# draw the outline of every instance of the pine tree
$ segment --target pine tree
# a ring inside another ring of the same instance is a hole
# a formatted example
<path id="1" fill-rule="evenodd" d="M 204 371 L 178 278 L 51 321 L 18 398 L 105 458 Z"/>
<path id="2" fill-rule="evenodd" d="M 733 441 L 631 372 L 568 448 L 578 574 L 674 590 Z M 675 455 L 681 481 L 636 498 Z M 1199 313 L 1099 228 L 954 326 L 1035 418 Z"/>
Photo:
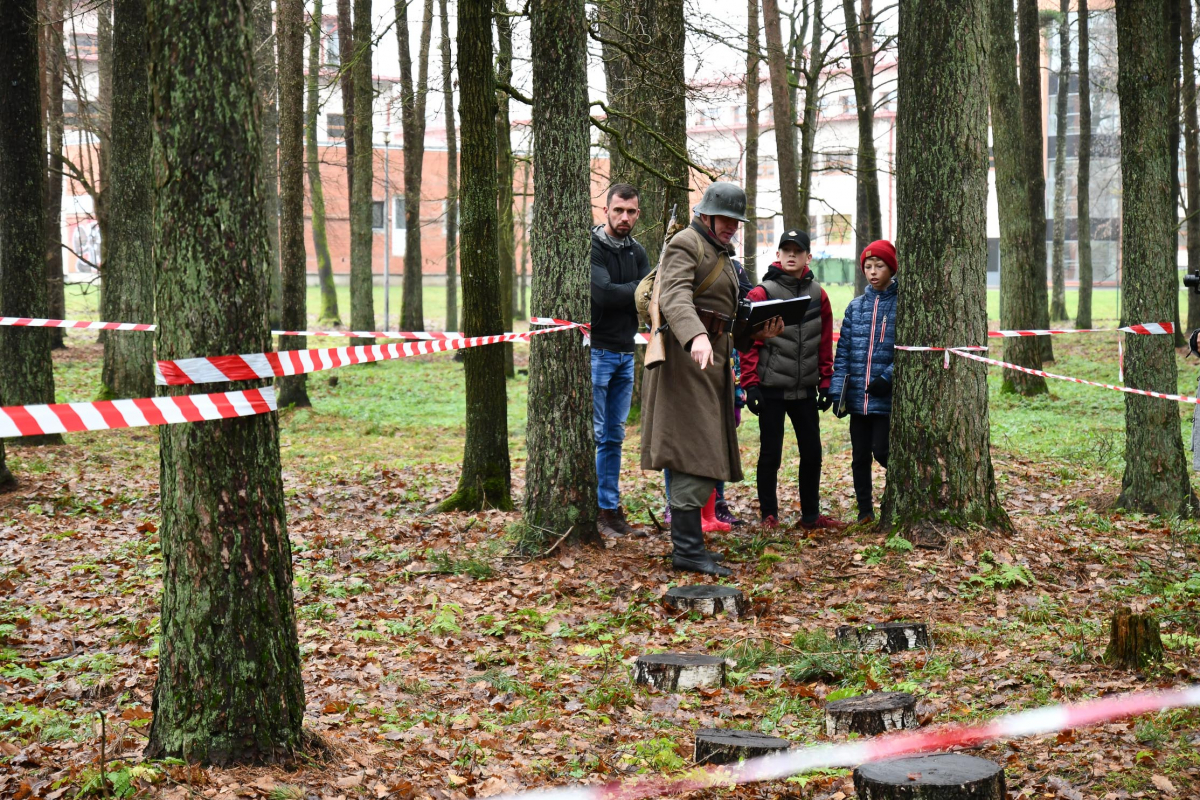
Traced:
<path id="1" fill-rule="evenodd" d="M 897 312 L 897 341 L 915 345 L 980 344 L 986 342 L 986 226 L 988 142 L 987 129 L 988 91 L 985 66 L 988 38 L 986 0 L 900 0 L 898 40 L 897 196 L 900 267 L 905 280 Z M 947 370 L 935 354 L 897 352 L 888 478 L 882 513 L 882 524 L 914 530 L 928 524 L 1005 528 L 1010 525 L 997 495 L 990 455 L 987 377 L 984 365 L 956 358 Z"/>
<path id="2" fill-rule="evenodd" d="M 1119 69 L 1117 84 L 1121 120 L 1122 230 L 1122 326 L 1140 321 L 1170 319 L 1173 305 L 1177 305 L 1175 202 L 1172 193 L 1171 129 L 1178 124 L 1172 106 L 1174 66 L 1169 38 L 1170 14 L 1163 0 L 1122 0 L 1116 8 Z M 1125 466 L 1118 506 L 1163 515 L 1192 516 L 1196 503 L 1187 472 L 1176 403 L 1167 400 L 1126 394 Z M 1177 371 L 1173 342 L 1168 336 L 1129 336 L 1126 341 L 1125 379 L 1128 386 L 1163 392 L 1177 392 Z"/>
<path id="3" fill-rule="evenodd" d="M 46 163 L 40 112 L 39 59 L 37 0 L 14 0 L 0 16 L 0 74 L 6 76 L 0 84 L 0 206 L 0 316 L 49 317 L 45 259 L 45 219 L 44 184 Z M 5 402 L 13 406 L 54 402 L 54 378 L 49 329 L 2 326 L 0 330 L 0 378 Z M 60 435 L 22 439 L 23 444 L 62 442 Z"/>
<path id="4" fill-rule="evenodd" d="M 1028 209 L 1028 184 L 1024 161 L 1024 144 L 1021 120 L 1021 99 L 1017 73 L 1015 29 L 1016 23 L 1012 0 L 988 0 L 990 44 L 988 55 L 988 78 L 1000 237 L 1000 294 L 1001 326 L 1007 329 L 1029 329 L 1037 327 L 1038 312 L 1036 302 L 1039 286 L 1036 282 L 1034 232 Z M 1042 369 L 1041 348 L 1036 338 L 1014 337 L 1003 341 L 1004 361 L 1029 368 Z M 1048 391 L 1044 378 L 1015 370 L 1004 370 L 1001 390 L 1026 395 L 1042 394 Z"/>
<path id="5" fill-rule="evenodd" d="M 105 302 L 115 321 L 149 323 L 154 321 L 155 270 L 152 258 L 153 226 L 153 189 L 151 165 L 152 135 L 146 31 L 146 0 L 114 0 L 113 39 L 114 66 L 111 158 L 109 168 L 109 231 L 111 239 L 104 271 Z M 154 395 L 153 358 L 153 337 L 141 332 L 109 332 L 104 341 L 103 385 L 106 396 L 120 398 L 148 397 Z"/>
<path id="6" fill-rule="evenodd" d="M 304 175 L 306 168 L 304 153 L 304 0 L 277 0 L 278 93 L 280 217 L 279 230 L 281 281 L 281 327 L 286 330 L 304 330 L 307 326 L 307 257 L 304 238 Z M 280 376 L 277 382 L 280 406 L 311 407 L 307 391 L 307 375 Z M 307 349 L 306 336 L 282 336 L 279 345 L 281 351 Z"/>
<path id="7" fill-rule="evenodd" d="M 587 318 L 590 306 L 589 239 L 579 234 L 591 224 L 587 72 L 587 19 L 583 0 L 533 0 L 530 7 L 533 50 L 534 220 L 532 233 L 533 281 L 530 308 L 532 314 L 575 320 Z M 578 335 L 558 334 L 535 337 L 531 343 L 529 386 L 525 519 L 535 529 L 568 533 L 574 541 L 600 543 L 595 521 L 598 511 L 593 433 L 590 355 Z"/>
<path id="8" fill-rule="evenodd" d="M 463 332 L 469 336 L 503 333 L 497 246 L 495 86 L 492 57 L 492 0 L 459 0 L 457 44 L 462 145 L 462 216 Z M 512 509 L 511 478 L 507 436 L 507 402 L 502 349 L 494 345 L 463 350 L 466 399 L 466 443 L 458 489 L 439 506 L 444 510 Z"/>
<path id="9" fill-rule="evenodd" d="M 164 563 L 160 651 L 147 756 L 224 764 L 282 758 L 299 747 L 305 704 L 293 607 L 291 553 L 286 528 L 276 413 L 164 427 L 160 434 L 161 537 Z M 157 352 L 163 359 L 266 351 L 271 343 L 267 323 L 270 261 L 260 173 L 263 163 L 254 82 L 254 30 L 242 4 L 230 1 L 152 0 L 149 5 L 150 74 L 155 132 L 152 163 L 162 179 L 155 200 L 156 305 L 159 317 Z M 172 394 L 190 394 L 194 387 L 179 387 Z"/>

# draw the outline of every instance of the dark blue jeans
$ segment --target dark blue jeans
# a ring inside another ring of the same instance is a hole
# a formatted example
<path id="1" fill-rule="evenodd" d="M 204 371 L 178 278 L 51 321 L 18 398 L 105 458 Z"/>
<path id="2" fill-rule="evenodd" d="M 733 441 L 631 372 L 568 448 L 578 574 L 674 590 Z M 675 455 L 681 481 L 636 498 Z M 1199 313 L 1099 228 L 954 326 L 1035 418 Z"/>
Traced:
<path id="1" fill-rule="evenodd" d="M 634 380 L 634 355 L 593 348 L 591 354 L 593 394 L 593 421 L 598 481 L 598 499 L 600 508 L 614 510 L 618 508 L 620 500 L 619 481 L 625 426 L 630 409 Z"/>

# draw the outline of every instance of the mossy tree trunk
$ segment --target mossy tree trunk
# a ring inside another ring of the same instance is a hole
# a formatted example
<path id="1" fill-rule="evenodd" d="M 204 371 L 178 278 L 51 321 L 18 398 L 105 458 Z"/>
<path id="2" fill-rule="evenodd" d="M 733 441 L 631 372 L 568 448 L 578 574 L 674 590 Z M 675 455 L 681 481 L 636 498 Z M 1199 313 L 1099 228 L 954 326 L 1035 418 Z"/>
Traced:
<path id="1" fill-rule="evenodd" d="M 47 298 L 44 184 L 46 165 L 40 106 L 39 64 L 39 32 L 36 0 L 15 0 L 0 17 L 0 73 L 6 77 L 0 84 L 0 215 L 0 316 L 49 317 Z M 54 378 L 49 329 L 3 326 L 0 330 L 0 380 L 7 405 L 54 403 Z M 21 440 L 23 444 L 61 442 L 60 435 Z"/>
<path id="2" fill-rule="evenodd" d="M 747 43 L 745 165 L 745 189 L 747 201 L 747 222 L 744 227 L 743 265 L 751 283 L 758 283 L 757 250 L 757 207 L 759 156 L 759 120 L 760 86 L 759 81 L 761 57 L 759 50 L 760 35 L 759 0 L 747 0 Z"/>
<path id="3" fill-rule="evenodd" d="M 1198 120 L 1195 57 L 1194 52 L 1196 35 L 1191 0 L 1180 0 L 1182 47 L 1182 69 L 1181 98 L 1184 123 L 1184 147 L 1187 190 L 1186 199 L 1186 241 L 1189 272 L 1200 269 L 1200 124 Z M 1189 331 L 1200 327 L 1200 295 L 1190 289 L 1187 293 L 1187 327 Z M 1084 111 L 1082 89 L 1083 72 L 1081 64 L 1080 118 L 1082 123 Z M 1080 187 L 1081 197 L 1084 177 L 1083 168 L 1083 154 L 1081 150 L 1080 159 Z M 1081 25 L 1085 23 L 1081 5 Z M 1081 130 L 1081 149 L 1083 142 L 1083 135 Z"/>
<path id="4" fill-rule="evenodd" d="M 1178 123 L 1172 108 L 1173 77 L 1172 50 L 1168 36 L 1171 21 L 1163 0 L 1129 0 L 1117 4 L 1116 14 L 1119 62 L 1118 91 L 1121 118 L 1122 226 L 1122 326 L 1146 320 L 1170 320 L 1177 301 L 1175 201 L 1172 192 L 1171 129 Z M 1172 401 L 1126 394 L 1126 428 L 1125 469 L 1118 505 L 1122 507 L 1162 515 L 1191 516 L 1195 505 L 1186 466 L 1177 405 Z M 1177 371 L 1173 342 L 1168 336 L 1131 336 L 1126 338 L 1125 378 L 1128 386 L 1162 392 L 1177 392 Z"/>
<path id="5" fill-rule="evenodd" d="M 498 260 L 501 283 L 502 322 L 506 330 L 512 330 L 515 265 L 515 246 L 513 204 L 514 161 L 511 139 L 509 97 L 506 91 L 500 90 L 497 94 L 496 134 L 497 140 L 496 168 L 498 185 L 497 199 L 498 219 Z M 494 8 L 497 43 L 496 72 L 498 81 L 507 84 L 512 83 L 513 36 L 511 19 L 505 0 L 495 0 Z M 513 343 L 504 343 L 505 375 L 510 378 L 515 376 Z"/>
<path id="6" fill-rule="evenodd" d="M 147 0 L 114 0 L 113 45 L 114 55 L 112 132 L 109 197 L 109 229 L 111 238 L 104 273 L 106 304 L 116 322 L 154 323 L 155 276 L 152 258 L 154 200 L 151 167 L 152 130 L 149 85 L 149 56 L 146 46 Z M 113 331 L 105 338 L 102 379 L 104 395 L 117 398 L 151 397 L 154 393 L 153 363 L 154 359 L 153 338 L 145 333 Z"/>
<path id="7" fill-rule="evenodd" d="M 458 184 L 459 168 L 457 151 L 458 147 L 455 114 L 451 44 L 447 0 L 439 0 L 440 4 L 442 81 L 446 127 L 447 158 L 446 223 L 446 331 L 458 331 L 458 207 L 459 199 Z"/>
<path id="8" fill-rule="evenodd" d="M 1068 101 L 1071 63 L 1071 55 L 1069 43 L 1069 0 L 1060 0 L 1060 17 L 1058 25 L 1060 60 L 1056 98 L 1055 153 L 1055 177 L 1052 263 L 1051 267 L 1052 287 L 1049 313 L 1051 321 L 1060 321 L 1069 319 L 1065 298 L 1066 185 L 1067 129 Z"/>
<path id="9" fill-rule="evenodd" d="M 43 24 L 43 51 L 40 55 L 45 63 L 44 77 L 46 84 L 44 115 L 48 142 L 46 192 L 46 272 L 48 287 L 49 314 L 51 318 L 65 319 L 65 287 L 61 239 L 64 126 L 63 110 L 65 69 L 64 32 L 64 0 L 50 0 L 46 8 L 48 14 Z M 50 331 L 51 349 L 59 349 L 65 346 L 65 328 L 55 328 Z"/>
<path id="10" fill-rule="evenodd" d="M 871 0 L 862 0 L 862 20 L 856 18 L 854 0 L 842 0 L 851 59 L 852 77 L 857 108 L 858 142 L 856 161 L 856 196 L 855 249 L 856 259 L 870 243 L 882 237 L 882 220 L 876 151 L 874 137 L 874 110 L 873 83 L 875 63 L 874 25 Z M 855 270 L 855 295 L 865 292 L 865 278 L 861 270 Z"/>
<path id="11" fill-rule="evenodd" d="M 1047 275 L 1046 221 L 1044 138 L 1042 120 L 1041 38 L 1037 0 L 1017 0 L 1020 50 L 1020 82 L 1022 117 L 1024 166 L 1028 193 L 1027 204 L 1033 238 L 1033 257 L 1029 265 L 1031 272 L 1029 284 L 1034 293 L 1032 298 L 1037 312 L 1037 328 L 1049 328 L 1049 301 Z M 1043 362 L 1053 361 L 1052 337 L 1037 337 Z"/>
<path id="12" fill-rule="evenodd" d="M 1092 328 L 1092 304 L 1093 276 L 1090 201 L 1090 170 L 1092 129 L 1092 118 L 1090 96 L 1088 0 L 1078 0 L 1079 25 L 1078 40 L 1079 63 L 1078 74 L 1079 127 L 1077 195 L 1078 258 L 1079 262 L 1078 273 L 1079 283 L 1076 328 Z M 1194 185 L 1189 172 L 1189 189 Z M 1196 180 L 1200 183 L 1200 168 L 1196 174 Z M 1196 233 L 1200 237 L 1200 221 Z M 1181 0 L 1189 5 L 1192 0 Z M 1193 239 L 1189 236 L 1189 247 Z M 1200 241 L 1197 251 L 1200 255 Z"/>
<path id="13" fill-rule="evenodd" d="M 1171 126 L 1170 141 L 1172 186 L 1172 197 L 1176 199 L 1175 212 L 1177 234 L 1182 223 L 1178 215 L 1178 202 L 1182 197 L 1182 185 L 1180 175 L 1179 154 L 1181 142 L 1182 117 L 1181 98 L 1181 15 L 1180 3 L 1173 0 L 1166 0 L 1169 24 L 1168 32 L 1172 69 L 1172 112 L 1175 123 Z M 1175 328 L 1174 343 L 1176 348 L 1187 346 L 1187 338 L 1182 331 L 1179 293 L 1175 292 L 1172 319 Z M 1172 251 L 1174 255 L 1173 262 L 1176 273 L 1179 265 L 1177 245 Z"/>
<path id="14" fill-rule="evenodd" d="M 350 325 L 353 330 L 370 331 L 375 329 L 373 297 L 373 236 L 372 211 L 374 176 L 372 99 L 374 95 L 372 76 L 372 17 L 371 0 L 353 0 L 354 10 L 353 37 L 355 46 L 350 67 L 357 106 L 353 121 L 355 148 L 353 158 L 353 180 L 351 184 L 349 205 L 351 249 L 350 286 Z M 373 339 L 352 338 L 351 345 L 376 344 Z"/>
<path id="15" fill-rule="evenodd" d="M 470 337 L 503 332 L 497 246 L 496 103 L 492 42 L 492 0 L 463 0 L 459 3 L 457 42 L 462 150 L 462 224 L 463 332 Z M 442 510 L 512 509 L 511 478 L 507 434 L 507 404 L 503 349 L 493 345 L 463 350 L 466 399 L 466 443 L 458 489 L 440 505 Z"/>
<path id="16" fill-rule="evenodd" d="M 354 129 L 355 90 L 353 65 L 356 52 L 355 43 L 355 32 L 352 20 L 352 0 L 336 0 L 340 68 L 339 72 L 342 99 L 345 157 L 347 176 L 347 191 L 349 196 L 353 197 L 353 181 L 355 148 Z"/>
<path id="17" fill-rule="evenodd" d="M 587 74 L 587 20 L 583 0 L 533 0 L 530 7 L 533 48 L 534 216 L 531 242 L 533 267 L 531 314 L 576 320 L 588 318 L 590 305 L 590 239 L 582 234 L 591 224 Z M 593 439 L 590 355 L 580 336 L 569 333 L 535 337 L 531 343 L 529 386 L 525 518 L 531 525 L 561 534 L 570 530 L 573 541 L 599 544 L 595 447 Z"/>
<path id="18" fill-rule="evenodd" d="M 777 162 L 784 230 L 795 226 L 808 227 L 807 210 L 802 206 L 799 190 L 800 178 L 796 156 L 797 152 L 794 110 L 791 103 L 786 58 L 782 39 L 779 0 L 763 0 L 763 12 L 766 46 L 766 56 L 770 77 L 770 84 L 774 118 L 773 132 L 776 144 Z"/>
<path id="19" fill-rule="evenodd" d="M 986 0 L 900 0 L 897 147 L 898 163 L 898 247 L 905 282 L 897 314 L 897 340 L 917 345 L 982 344 L 986 341 L 987 84 L 985 66 L 988 37 Z M 986 367 L 957 358 L 947 371 L 937 354 L 898 352 L 891 436 L 892 446 L 882 516 L 884 525 L 909 529 L 932 523 L 1008 528 L 1008 518 L 998 500 L 990 455 Z"/>
<path id="20" fill-rule="evenodd" d="M 305 113 L 306 153 L 306 164 L 309 183 L 312 220 L 313 242 L 318 268 L 318 279 L 321 297 L 321 309 L 317 319 L 320 326 L 341 326 L 337 295 L 328 243 L 326 213 L 322 178 L 320 171 L 320 154 L 317 141 L 318 113 L 320 104 L 319 91 L 319 77 L 321 68 L 322 0 L 315 0 L 310 28 L 309 55 L 309 66 L 307 80 L 307 105 Z"/>
<path id="21" fill-rule="evenodd" d="M 275 759 L 298 748 L 305 704 L 293 607 L 291 555 L 286 529 L 276 413 L 243 418 L 166 426 L 161 431 L 161 534 L 164 564 L 160 654 L 147 756 L 223 764 Z M 201 3 L 196 0 L 151 0 L 148 20 L 156 177 L 155 258 L 157 268 L 158 354 L 167 359 L 222 353 L 263 352 L 272 345 L 267 327 L 269 252 L 261 182 L 262 154 L 254 81 L 254 29 L 242 5 L 234 2 Z M 171 394 L 190 394 L 196 387 L 179 387 Z"/>
<path id="22" fill-rule="evenodd" d="M 406 229 L 402 292 L 401 330 L 424 331 L 423 300 L 423 272 L 421 212 L 426 101 L 428 85 L 428 65 L 433 13 L 433 0 L 424 0 L 424 15 L 418 50 L 417 79 L 414 85 L 406 0 L 397 0 L 395 7 L 401 81 L 401 115 L 404 149 L 403 167 Z"/>
<path id="23" fill-rule="evenodd" d="M 1001 326 L 1006 329 L 1029 329 L 1038 327 L 1036 298 L 1038 290 L 1033 264 L 1035 258 L 1034 233 L 1028 209 L 1028 182 L 1025 170 L 1020 88 L 1017 76 L 1016 22 L 1012 0 L 987 0 L 989 17 L 988 82 L 1000 235 L 1000 258 Z M 1002 340 L 1004 361 L 1034 369 L 1042 369 L 1041 350 L 1036 338 L 1017 337 Z M 1044 378 L 1013 370 L 1004 370 L 1001 390 L 1028 396 L 1046 393 L 1048 389 Z"/>
<path id="24" fill-rule="evenodd" d="M 279 230 L 280 207 L 278 156 L 278 106 L 277 101 L 278 83 L 274 13 L 271 0 L 254 0 L 255 50 L 254 60 L 256 87 L 259 94 L 262 124 L 262 197 L 267 221 L 270 258 L 268 320 L 273 329 L 281 326 L 281 299 L 282 295 Z"/>
<path id="25" fill-rule="evenodd" d="M 304 237 L 304 174 L 306 169 L 303 132 L 305 83 L 304 72 L 304 47 L 305 15 L 304 0 L 277 0 L 277 13 L 279 128 L 280 214 L 279 236 L 281 277 L 281 327 L 286 330 L 304 330 L 307 326 L 307 258 Z M 307 374 L 277 377 L 279 406 L 307 407 L 312 405 L 307 393 Z M 282 336 L 279 343 L 279 350 L 301 350 L 307 347 L 306 336 Z"/>
<path id="26" fill-rule="evenodd" d="M 828 53 L 827 47 L 823 42 L 825 32 L 822 9 L 822 0 L 813 0 L 811 4 L 811 37 L 808 60 L 804 72 L 805 81 L 804 108 L 802 119 L 799 164 L 800 188 L 799 193 L 802 216 L 799 226 L 816 234 L 816 221 L 809 216 L 816 145 L 820 91 Z M 794 107 L 788 121 L 790 125 L 796 112 Z M 802 42 L 796 41 L 797 50 L 802 49 Z"/>

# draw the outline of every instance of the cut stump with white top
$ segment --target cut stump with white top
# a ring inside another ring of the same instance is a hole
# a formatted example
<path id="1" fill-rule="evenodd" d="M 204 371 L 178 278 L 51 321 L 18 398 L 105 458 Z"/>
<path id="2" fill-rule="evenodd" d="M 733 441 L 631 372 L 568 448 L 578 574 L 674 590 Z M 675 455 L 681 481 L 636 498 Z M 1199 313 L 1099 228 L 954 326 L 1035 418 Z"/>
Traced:
<path id="1" fill-rule="evenodd" d="M 664 605 L 678 613 L 694 612 L 703 616 L 714 616 L 719 613 L 725 613 L 734 618 L 741 618 L 747 613 L 748 605 L 745 595 L 742 591 L 733 587 L 718 585 L 702 584 L 700 585 L 676 586 L 669 589 L 662 598 Z"/>
<path id="2" fill-rule="evenodd" d="M 696 732 L 694 755 L 694 761 L 697 765 L 716 764 L 732 764 L 740 761 L 781 752 L 790 748 L 792 743 L 788 740 L 754 731 L 721 729 L 701 729 Z"/>
<path id="3" fill-rule="evenodd" d="M 827 736 L 835 736 L 855 733 L 865 736 L 872 736 L 895 730 L 915 728 L 919 726 L 915 709 L 916 701 L 912 694 L 900 692 L 879 692 L 837 700 L 827 704 L 825 716 Z"/>
<path id="4" fill-rule="evenodd" d="M 853 780 L 858 800 L 1005 800 L 1006 790 L 1003 768 L 999 765 L 978 757 L 954 753 L 899 758 L 865 764 L 854 770 Z"/>
<path id="5" fill-rule="evenodd" d="M 910 650 L 929 647 L 930 643 L 925 623 L 888 622 L 858 627 L 852 626 L 839 626 L 836 630 L 836 637 L 840 645 L 862 651 L 895 653 Z"/>
<path id="6" fill-rule="evenodd" d="M 662 653 L 637 657 L 634 667 L 634 679 L 636 684 L 650 686 L 664 692 L 680 692 L 701 688 L 724 687 L 726 680 L 726 664 L 723 658 L 699 654 Z"/>

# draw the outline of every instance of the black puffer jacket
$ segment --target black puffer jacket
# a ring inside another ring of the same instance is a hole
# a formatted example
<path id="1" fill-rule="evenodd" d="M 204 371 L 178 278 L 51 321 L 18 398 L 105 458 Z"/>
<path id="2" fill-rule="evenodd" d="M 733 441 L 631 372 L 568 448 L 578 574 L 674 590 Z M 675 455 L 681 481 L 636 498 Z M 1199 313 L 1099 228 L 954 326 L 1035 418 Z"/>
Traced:
<path id="1" fill-rule="evenodd" d="M 603 225 L 592 231 L 591 246 L 591 345 L 595 348 L 618 352 L 632 353 L 638 325 L 634 296 L 637 285 L 650 271 L 646 250 L 630 236 L 620 247 L 615 247 L 603 232 Z"/>

